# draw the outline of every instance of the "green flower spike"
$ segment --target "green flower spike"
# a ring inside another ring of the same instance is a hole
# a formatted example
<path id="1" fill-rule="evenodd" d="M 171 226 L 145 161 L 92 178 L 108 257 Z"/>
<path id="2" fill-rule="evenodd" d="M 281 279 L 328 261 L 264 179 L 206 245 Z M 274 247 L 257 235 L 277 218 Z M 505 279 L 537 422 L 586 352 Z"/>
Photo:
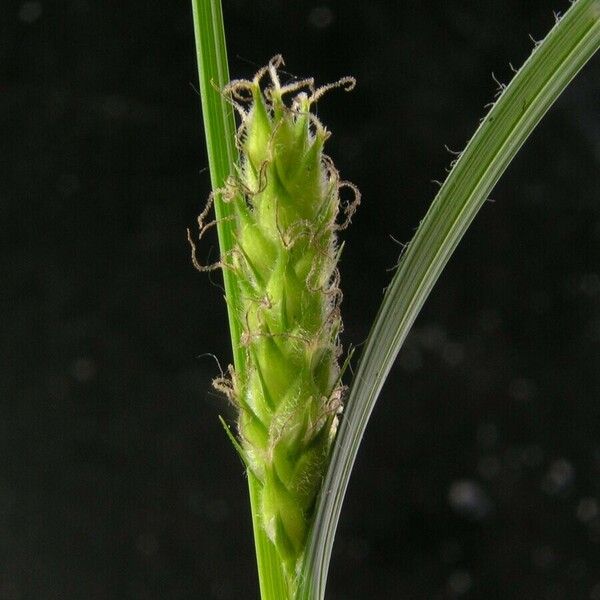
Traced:
<path id="1" fill-rule="evenodd" d="M 240 341 L 246 352 L 246 371 L 238 376 L 230 366 L 229 376 L 215 379 L 215 386 L 226 394 L 238 409 L 239 442 L 233 440 L 246 465 L 261 483 L 260 508 L 262 525 L 281 558 L 291 592 L 295 589 L 316 499 L 323 480 L 342 405 L 341 373 L 338 361 L 341 351 L 338 339 L 341 329 L 339 275 L 337 267 L 341 246 L 336 246 L 336 232 L 347 226 L 361 199 L 356 186 L 341 179 L 330 158 L 323 153 L 323 145 L 330 134 L 310 110 L 327 90 L 342 86 L 347 92 L 355 86 L 355 80 L 347 76 L 336 83 L 315 89 L 312 78 L 281 85 L 277 70 L 284 61 L 277 55 L 250 80 L 233 80 L 222 92 L 242 117 L 236 140 L 242 157 L 235 173 L 218 193 L 234 207 L 236 240 L 233 250 L 216 265 L 235 271 L 242 303 L 238 316 L 244 332 Z M 204 224 L 211 202 L 199 218 L 201 234 L 215 222 Z M 341 203 L 340 189 L 349 188 L 353 200 Z"/>

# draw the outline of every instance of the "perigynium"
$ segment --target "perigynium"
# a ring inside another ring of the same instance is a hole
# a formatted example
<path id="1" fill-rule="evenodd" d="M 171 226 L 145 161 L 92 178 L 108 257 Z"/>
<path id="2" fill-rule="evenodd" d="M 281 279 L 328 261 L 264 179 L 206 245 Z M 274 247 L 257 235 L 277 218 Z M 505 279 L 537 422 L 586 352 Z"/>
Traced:
<path id="1" fill-rule="evenodd" d="M 281 85 L 278 69 L 284 61 L 277 55 L 250 80 L 234 80 L 221 91 L 242 118 L 236 139 L 241 161 L 223 189 L 215 191 L 233 207 L 235 242 L 233 249 L 208 268 L 195 263 L 202 270 L 220 267 L 233 270 L 242 300 L 237 316 L 243 332 L 240 341 L 246 356 L 245 372 L 237 374 L 231 366 L 227 377 L 217 378 L 214 383 L 237 407 L 239 441 L 233 440 L 247 467 L 260 482 L 260 519 L 269 539 L 275 546 L 283 564 L 290 592 L 294 589 L 312 518 L 316 497 L 323 480 L 342 405 L 339 358 L 341 351 L 338 339 L 341 331 L 339 273 L 337 266 L 341 249 L 336 240 L 337 232 L 347 226 L 361 198 L 356 186 L 341 179 L 332 161 L 322 150 L 330 134 L 311 110 L 326 91 L 337 86 L 352 90 L 355 80 L 349 77 L 316 89 L 312 78 Z M 199 218 L 200 236 L 216 222 L 204 223 L 211 207 L 211 199 Z M 348 187 L 352 198 L 342 203 L 339 191 Z"/>

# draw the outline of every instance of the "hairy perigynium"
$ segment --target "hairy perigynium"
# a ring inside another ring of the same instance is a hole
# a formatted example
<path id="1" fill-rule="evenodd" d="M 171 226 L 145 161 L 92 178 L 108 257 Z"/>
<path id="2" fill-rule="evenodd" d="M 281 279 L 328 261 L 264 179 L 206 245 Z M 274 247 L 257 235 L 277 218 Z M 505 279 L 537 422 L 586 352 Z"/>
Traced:
<path id="1" fill-rule="evenodd" d="M 245 350 L 246 362 L 243 374 L 229 370 L 229 376 L 215 379 L 215 386 L 226 394 L 238 409 L 239 443 L 234 442 L 246 465 L 261 483 L 260 504 L 261 522 L 280 555 L 291 590 L 300 565 L 317 494 L 321 486 L 342 405 L 338 337 L 341 329 L 338 261 L 341 247 L 336 244 L 336 232 L 347 226 L 361 198 L 354 184 L 341 180 L 330 158 L 322 150 L 329 133 L 310 110 L 320 97 L 332 87 L 354 88 L 354 80 L 349 77 L 315 90 L 312 78 L 281 85 L 277 69 L 284 61 L 277 55 L 250 80 L 231 81 L 222 92 L 242 117 L 237 139 L 241 158 L 224 189 L 214 191 L 233 206 L 236 242 L 232 250 L 210 267 L 195 266 L 203 270 L 219 267 L 233 270 L 242 300 L 238 315 L 243 333 L 239 342 Z M 200 236 L 215 222 L 205 224 L 211 201 L 199 218 Z M 344 204 L 340 199 L 340 189 L 348 188 L 353 198 Z"/>

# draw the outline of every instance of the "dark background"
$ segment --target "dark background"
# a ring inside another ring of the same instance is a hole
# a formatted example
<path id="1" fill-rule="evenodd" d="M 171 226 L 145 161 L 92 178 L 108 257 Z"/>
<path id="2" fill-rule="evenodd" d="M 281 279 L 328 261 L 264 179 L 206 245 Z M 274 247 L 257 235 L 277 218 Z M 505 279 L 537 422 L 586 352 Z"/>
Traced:
<path id="1" fill-rule="evenodd" d="M 185 233 L 210 192 L 199 104 L 190 4 L 186 2 L 4 0 L 0 13 L 1 364 L 0 393 L 0 599 L 254 599 L 257 586 L 243 470 L 216 418 L 230 411 L 209 385 L 218 368 L 207 352 L 229 362 L 228 334 L 218 275 L 211 278 L 192 269 Z M 499 184 L 447 268 L 406 343 L 373 416 L 347 496 L 333 556 L 328 599 L 600 599 L 600 301 L 600 116 L 600 69 L 596 57 L 553 108 Z M 564 0 L 298 2 L 290 0 L 224 0 L 232 76 L 249 76 L 278 51 L 284 54 L 289 72 L 326 82 L 351 73 L 359 80 L 354 93 L 333 92 L 319 104 L 319 115 L 333 132 L 328 148 L 342 174 L 362 188 L 364 202 L 349 231 L 342 264 L 346 344 L 364 341 L 400 249 L 395 240 L 409 241 L 451 159 L 444 147 L 461 150 L 495 91 L 492 72 L 502 81 L 510 80 L 509 62 L 519 64 L 553 23 L 552 9 L 567 10 Z M 208 257 L 213 240 L 200 249 Z"/>

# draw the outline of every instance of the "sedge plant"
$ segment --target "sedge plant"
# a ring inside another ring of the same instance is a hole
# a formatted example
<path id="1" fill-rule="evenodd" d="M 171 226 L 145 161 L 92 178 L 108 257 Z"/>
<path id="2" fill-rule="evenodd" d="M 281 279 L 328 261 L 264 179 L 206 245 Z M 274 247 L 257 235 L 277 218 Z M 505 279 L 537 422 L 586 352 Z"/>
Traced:
<path id="1" fill-rule="evenodd" d="M 220 377 L 213 383 L 237 407 L 239 442 L 232 436 L 233 444 L 258 484 L 260 521 L 281 562 L 288 594 L 294 594 L 317 493 L 322 483 L 341 408 L 342 389 L 338 361 L 340 350 L 338 339 L 341 326 L 338 260 L 341 248 L 336 245 L 336 233 L 347 226 L 361 198 L 354 184 L 341 179 L 331 160 L 322 152 L 329 133 L 310 109 L 331 87 L 353 88 L 354 80 L 347 77 L 332 85 L 315 89 L 312 79 L 281 85 L 278 70 L 283 58 L 276 56 L 250 80 L 236 80 L 221 91 L 242 117 L 236 138 L 241 160 L 219 193 L 223 201 L 231 204 L 234 244 L 216 265 L 202 266 L 193 258 L 198 269 L 224 268 L 234 274 L 240 299 L 237 314 L 242 330 L 239 343 L 245 354 L 245 369 L 239 373 L 232 367 L 228 377 Z M 212 205 L 212 196 L 199 218 L 200 236 L 216 222 L 204 223 Z M 348 187 L 355 196 L 341 207 L 340 191 Z"/>
<path id="2" fill-rule="evenodd" d="M 349 76 L 332 85 L 316 88 L 312 79 L 282 84 L 277 70 L 282 60 L 277 56 L 251 79 L 229 82 L 221 0 L 192 0 L 203 112 L 213 192 L 199 219 L 200 237 L 211 225 L 217 228 L 221 252 L 218 264 L 207 266 L 198 265 L 192 236 L 193 261 L 200 270 L 222 267 L 234 358 L 227 377 L 216 378 L 215 384 L 238 409 L 236 432 L 224 426 L 247 469 L 261 598 L 265 600 L 320 600 L 324 598 L 331 551 L 343 499 L 363 434 L 380 391 L 411 326 L 452 253 L 503 172 L 543 116 L 573 78 L 600 47 L 600 0 L 576 0 L 518 71 L 509 85 L 500 87 L 496 101 L 457 160 L 400 261 L 363 350 L 356 374 L 347 394 L 342 385 L 338 336 L 341 329 L 337 232 L 347 225 L 361 197 L 353 184 L 342 180 L 323 148 L 329 133 L 311 110 L 327 89 L 338 86 L 349 89 L 355 84 Z M 339 192 L 346 186 L 353 195 L 343 203 Z M 241 115 L 237 130 L 232 110 Z M 206 222 L 213 203 L 216 217 Z"/>

